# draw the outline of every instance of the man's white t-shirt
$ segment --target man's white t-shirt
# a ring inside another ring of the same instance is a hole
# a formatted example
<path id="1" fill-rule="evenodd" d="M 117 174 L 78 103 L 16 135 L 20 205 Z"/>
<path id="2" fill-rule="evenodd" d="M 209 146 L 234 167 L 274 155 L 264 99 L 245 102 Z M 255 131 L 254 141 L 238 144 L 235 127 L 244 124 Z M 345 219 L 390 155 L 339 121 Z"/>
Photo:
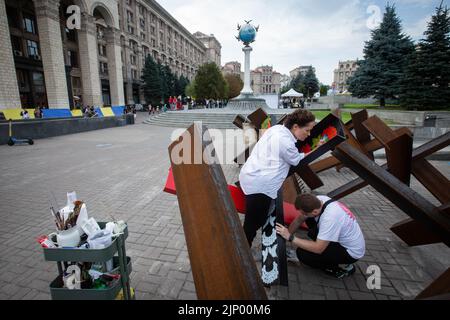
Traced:
<path id="1" fill-rule="evenodd" d="M 295 145 L 297 140 L 293 135 L 290 130 L 283 125 L 276 125 L 267 130 L 252 150 L 251 154 L 241 171 L 239 178 L 241 188 L 246 195 L 257 194 L 264 194 L 273 199 L 277 199 L 277 194 L 288 174 L 291 166 L 297 166 L 305 154 L 299 152 Z"/>
<path id="2" fill-rule="evenodd" d="M 322 214 L 318 223 L 319 232 L 317 239 L 340 243 L 354 259 L 361 259 L 365 253 L 365 242 L 364 237 L 353 213 L 343 204 L 339 202 L 331 202 Z M 325 196 L 318 196 L 319 200 L 325 203 L 332 198 Z M 320 218 L 316 217 L 316 221 Z"/>

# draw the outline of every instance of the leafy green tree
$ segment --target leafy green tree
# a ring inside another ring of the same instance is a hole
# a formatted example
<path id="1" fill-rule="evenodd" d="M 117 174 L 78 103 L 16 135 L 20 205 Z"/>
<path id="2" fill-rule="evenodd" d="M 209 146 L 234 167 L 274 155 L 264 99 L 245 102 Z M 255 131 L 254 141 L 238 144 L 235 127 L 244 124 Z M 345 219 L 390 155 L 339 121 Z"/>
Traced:
<path id="1" fill-rule="evenodd" d="M 161 94 L 162 86 L 159 67 L 157 63 L 153 59 L 149 54 L 146 59 L 142 77 L 144 84 L 144 93 L 146 101 L 147 101 L 153 104 L 158 104 L 161 99 Z"/>
<path id="2" fill-rule="evenodd" d="M 373 96 L 380 100 L 380 106 L 384 107 L 386 103 L 386 99 L 397 98 L 403 89 L 403 79 L 408 61 L 414 49 L 413 43 L 409 37 L 402 33 L 401 22 L 395 11 L 395 6 L 387 5 L 382 22 L 378 28 L 372 31 L 370 40 L 365 43 L 364 54 L 364 59 L 358 62 L 359 67 L 353 76 L 348 80 L 349 90 L 355 97 L 366 97 Z"/>
<path id="3" fill-rule="evenodd" d="M 321 84 L 320 87 L 320 96 L 327 96 L 328 91 L 330 88 L 330 86 L 329 85 L 325 85 Z"/>
<path id="4" fill-rule="evenodd" d="M 194 89 L 197 99 L 223 99 L 227 98 L 229 88 L 227 83 L 218 67 L 215 63 L 207 63 L 201 66 L 200 66 L 195 79 Z"/>
<path id="5" fill-rule="evenodd" d="M 402 105 L 409 109 L 429 110 L 434 109 L 442 109 L 450 107 L 450 22 L 449 8 L 443 6 L 441 1 L 440 6 L 436 8 L 436 13 L 432 17 L 427 29 L 424 33 L 425 38 L 420 41 L 414 53 L 406 70 L 406 74 L 404 78 L 405 90 L 401 97 L 400 101 Z"/>
<path id="6" fill-rule="evenodd" d="M 225 75 L 225 77 L 226 82 L 227 81 L 229 89 L 228 97 L 226 98 L 231 99 L 237 97 L 240 93 L 243 88 L 244 84 L 240 76 L 235 74 L 229 74 Z"/>
<path id="7" fill-rule="evenodd" d="M 304 83 L 303 94 L 307 95 L 308 97 L 309 98 L 313 96 L 317 91 L 318 93 L 320 89 L 319 84 L 319 82 L 314 71 L 312 67 L 309 67 L 308 71 L 307 72 L 304 77 L 303 82 Z"/>
<path id="8" fill-rule="evenodd" d="M 192 81 L 186 86 L 185 91 L 186 96 L 188 96 L 192 98 L 197 98 L 196 91 L 195 93 L 195 88 L 196 84 L 195 83 L 195 79 Z"/>

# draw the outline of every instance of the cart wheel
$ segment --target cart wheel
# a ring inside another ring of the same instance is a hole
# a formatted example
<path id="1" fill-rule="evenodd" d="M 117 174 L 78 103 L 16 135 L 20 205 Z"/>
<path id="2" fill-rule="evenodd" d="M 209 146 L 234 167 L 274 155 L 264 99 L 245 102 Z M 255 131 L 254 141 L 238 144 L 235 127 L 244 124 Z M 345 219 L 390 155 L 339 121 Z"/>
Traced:
<path id="1" fill-rule="evenodd" d="M 31 139 L 28 139 L 28 141 L 29 145 L 33 145 L 34 143 L 35 142 Z"/>
<path id="2" fill-rule="evenodd" d="M 14 140 L 11 138 L 9 139 L 7 144 L 10 146 L 13 146 L 14 144 Z"/>

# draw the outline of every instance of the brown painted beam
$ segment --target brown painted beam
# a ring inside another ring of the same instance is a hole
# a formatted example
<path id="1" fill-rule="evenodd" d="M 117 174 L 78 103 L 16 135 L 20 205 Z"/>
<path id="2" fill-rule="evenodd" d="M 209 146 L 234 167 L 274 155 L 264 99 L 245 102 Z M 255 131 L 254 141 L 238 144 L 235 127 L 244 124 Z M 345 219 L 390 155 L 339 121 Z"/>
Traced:
<path id="1" fill-rule="evenodd" d="M 295 204 L 295 201 L 297 197 L 301 192 L 301 188 L 299 184 L 295 175 L 295 174 L 288 177 L 283 184 L 282 188 L 282 192 L 284 201 L 291 204 Z"/>
<path id="2" fill-rule="evenodd" d="M 436 279 L 426 288 L 415 298 L 416 300 L 421 299 L 431 299 L 436 296 L 436 297 L 449 294 L 450 292 L 450 268 L 447 269 L 447 270 Z"/>
<path id="3" fill-rule="evenodd" d="M 388 168 L 389 172 L 392 174 L 404 183 L 409 186 L 410 185 L 411 169 L 411 164 L 413 145 L 413 139 L 410 134 L 406 133 L 389 140 L 386 144 L 386 156 Z"/>
<path id="4" fill-rule="evenodd" d="M 264 121 L 268 118 L 268 114 L 261 108 L 258 109 L 249 115 L 247 117 L 255 127 L 257 130 L 261 129 L 261 127 Z"/>
<path id="5" fill-rule="evenodd" d="M 443 204 L 450 202 L 450 181 L 440 172 L 425 159 L 422 158 L 417 160 L 412 163 L 412 172 L 415 177 Z"/>
<path id="6" fill-rule="evenodd" d="M 415 220 L 411 219 L 407 219 L 398 223 L 397 223 L 390 228 L 390 230 L 406 243 L 409 247 L 426 245 L 433 244 L 443 242 L 443 239 L 432 232 L 421 223 Z"/>
<path id="7" fill-rule="evenodd" d="M 424 224 L 430 231 L 435 233 L 443 239 L 444 243 L 450 246 L 450 217 L 439 213 L 433 205 L 418 193 L 411 189 L 398 179 L 375 163 L 349 144 L 345 142 L 339 145 L 332 154 L 362 178 L 399 208 L 412 218 Z"/>
<path id="8" fill-rule="evenodd" d="M 241 129 L 243 129 L 243 124 L 245 123 L 246 119 L 241 115 L 237 115 L 234 120 L 233 123 L 236 126 Z"/>
<path id="9" fill-rule="evenodd" d="M 314 172 L 319 173 L 327 170 L 336 166 L 340 164 L 340 161 L 334 157 L 332 156 L 326 158 L 310 164 L 310 167 Z"/>
<path id="10" fill-rule="evenodd" d="M 368 118 L 368 113 L 366 109 L 356 113 L 352 113 L 351 116 L 354 127 L 355 136 L 359 143 L 363 145 L 363 146 L 370 142 L 371 140 L 371 134 L 363 124 L 363 122 L 367 120 Z M 374 153 L 369 153 L 369 157 L 374 160 L 373 154 Z M 367 150 L 366 147 L 365 150 Z"/>
<path id="11" fill-rule="evenodd" d="M 450 132 L 447 133 L 428 142 L 422 145 L 415 149 L 412 154 L 412 158 L 411 162 L 414 163 L 418 160 L 426 157 L 446 147 L 450 144 Z M 332 198 L 337 200 L 342 198 L 367 186 L 368 185 L 362 178 L 357 178 L 344 185 L 328 193 L 328 196 Z M 376 141 L 381 144 L 378 140 L 372 140 L 371 144 Z M 387 165 L 383 165 L 382 168 L 387 168 Z M 397 133 L 404 132 L 399 130 Z M 372 145 L 375 146 L 375 144 Z"/>
<path id="12" fill-rule="evenodd" d="M 213 145 L 206 128 L 195 123 L 176 141 L 169 146 L 169 152 L 177 194 L 197 295 L 200 300 L 208 299 L 229 300 L 266 300 L 267 296 L 257 269 L 227 185 L 222 169 L 214 152 Z M 184 162 L 178 161 L 177 155 L 184 156 Z M 196 159 L 200 164 L 191 164 Z"/>
<path id="13" fill-rule="evenodd" d="M 297 167 L 295 172 L 299 175 L 302 180 L 306 183 L 311 190 L 314 190 L 323 186 L 324 185 L 322 181 L 318 175 L 307 165 L 302 165 L 304 166 Z"/>

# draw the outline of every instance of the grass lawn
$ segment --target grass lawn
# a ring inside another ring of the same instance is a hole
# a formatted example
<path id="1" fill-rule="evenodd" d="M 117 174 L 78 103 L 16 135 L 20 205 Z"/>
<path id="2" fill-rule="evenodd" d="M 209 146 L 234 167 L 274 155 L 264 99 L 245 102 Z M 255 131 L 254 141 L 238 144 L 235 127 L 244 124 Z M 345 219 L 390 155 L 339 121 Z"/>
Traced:
<path id="1" fill-rule="evenodd" d="M 351 109 L 380 109 L 379 105 L 371 104 L 344 104 L 344 108 Z M 398 105 L 392 104 L 388 104 L 381 110 L 406 110 Z"/>
<path id="2" fill-rule="evenodd" d="M 313 111 L 311 112 L 315 115 L 316 119 L 317 120 L 319 121 L 325 118 L 331 112 L 327 111 Z M 342 119 L 344 123 L 349 122 L 347 121 L 351 120 L 351 116 L 350 112 L 342 112 Z"/>
<path id="3" fill-rule="evenodd" d="M 312 111 L 312 112 L 315 116 L 317 121 L 319 121 L 325 118 L 331 112 L 327 111 Z M 349 112 L 343 112 L 341 113 L 343 122 L 346 123 L 350 120 L 351 120 L 351 113 Z M 382 120 L 388 125 L 393 125 L 396 123 L 390 120 Z"/>

